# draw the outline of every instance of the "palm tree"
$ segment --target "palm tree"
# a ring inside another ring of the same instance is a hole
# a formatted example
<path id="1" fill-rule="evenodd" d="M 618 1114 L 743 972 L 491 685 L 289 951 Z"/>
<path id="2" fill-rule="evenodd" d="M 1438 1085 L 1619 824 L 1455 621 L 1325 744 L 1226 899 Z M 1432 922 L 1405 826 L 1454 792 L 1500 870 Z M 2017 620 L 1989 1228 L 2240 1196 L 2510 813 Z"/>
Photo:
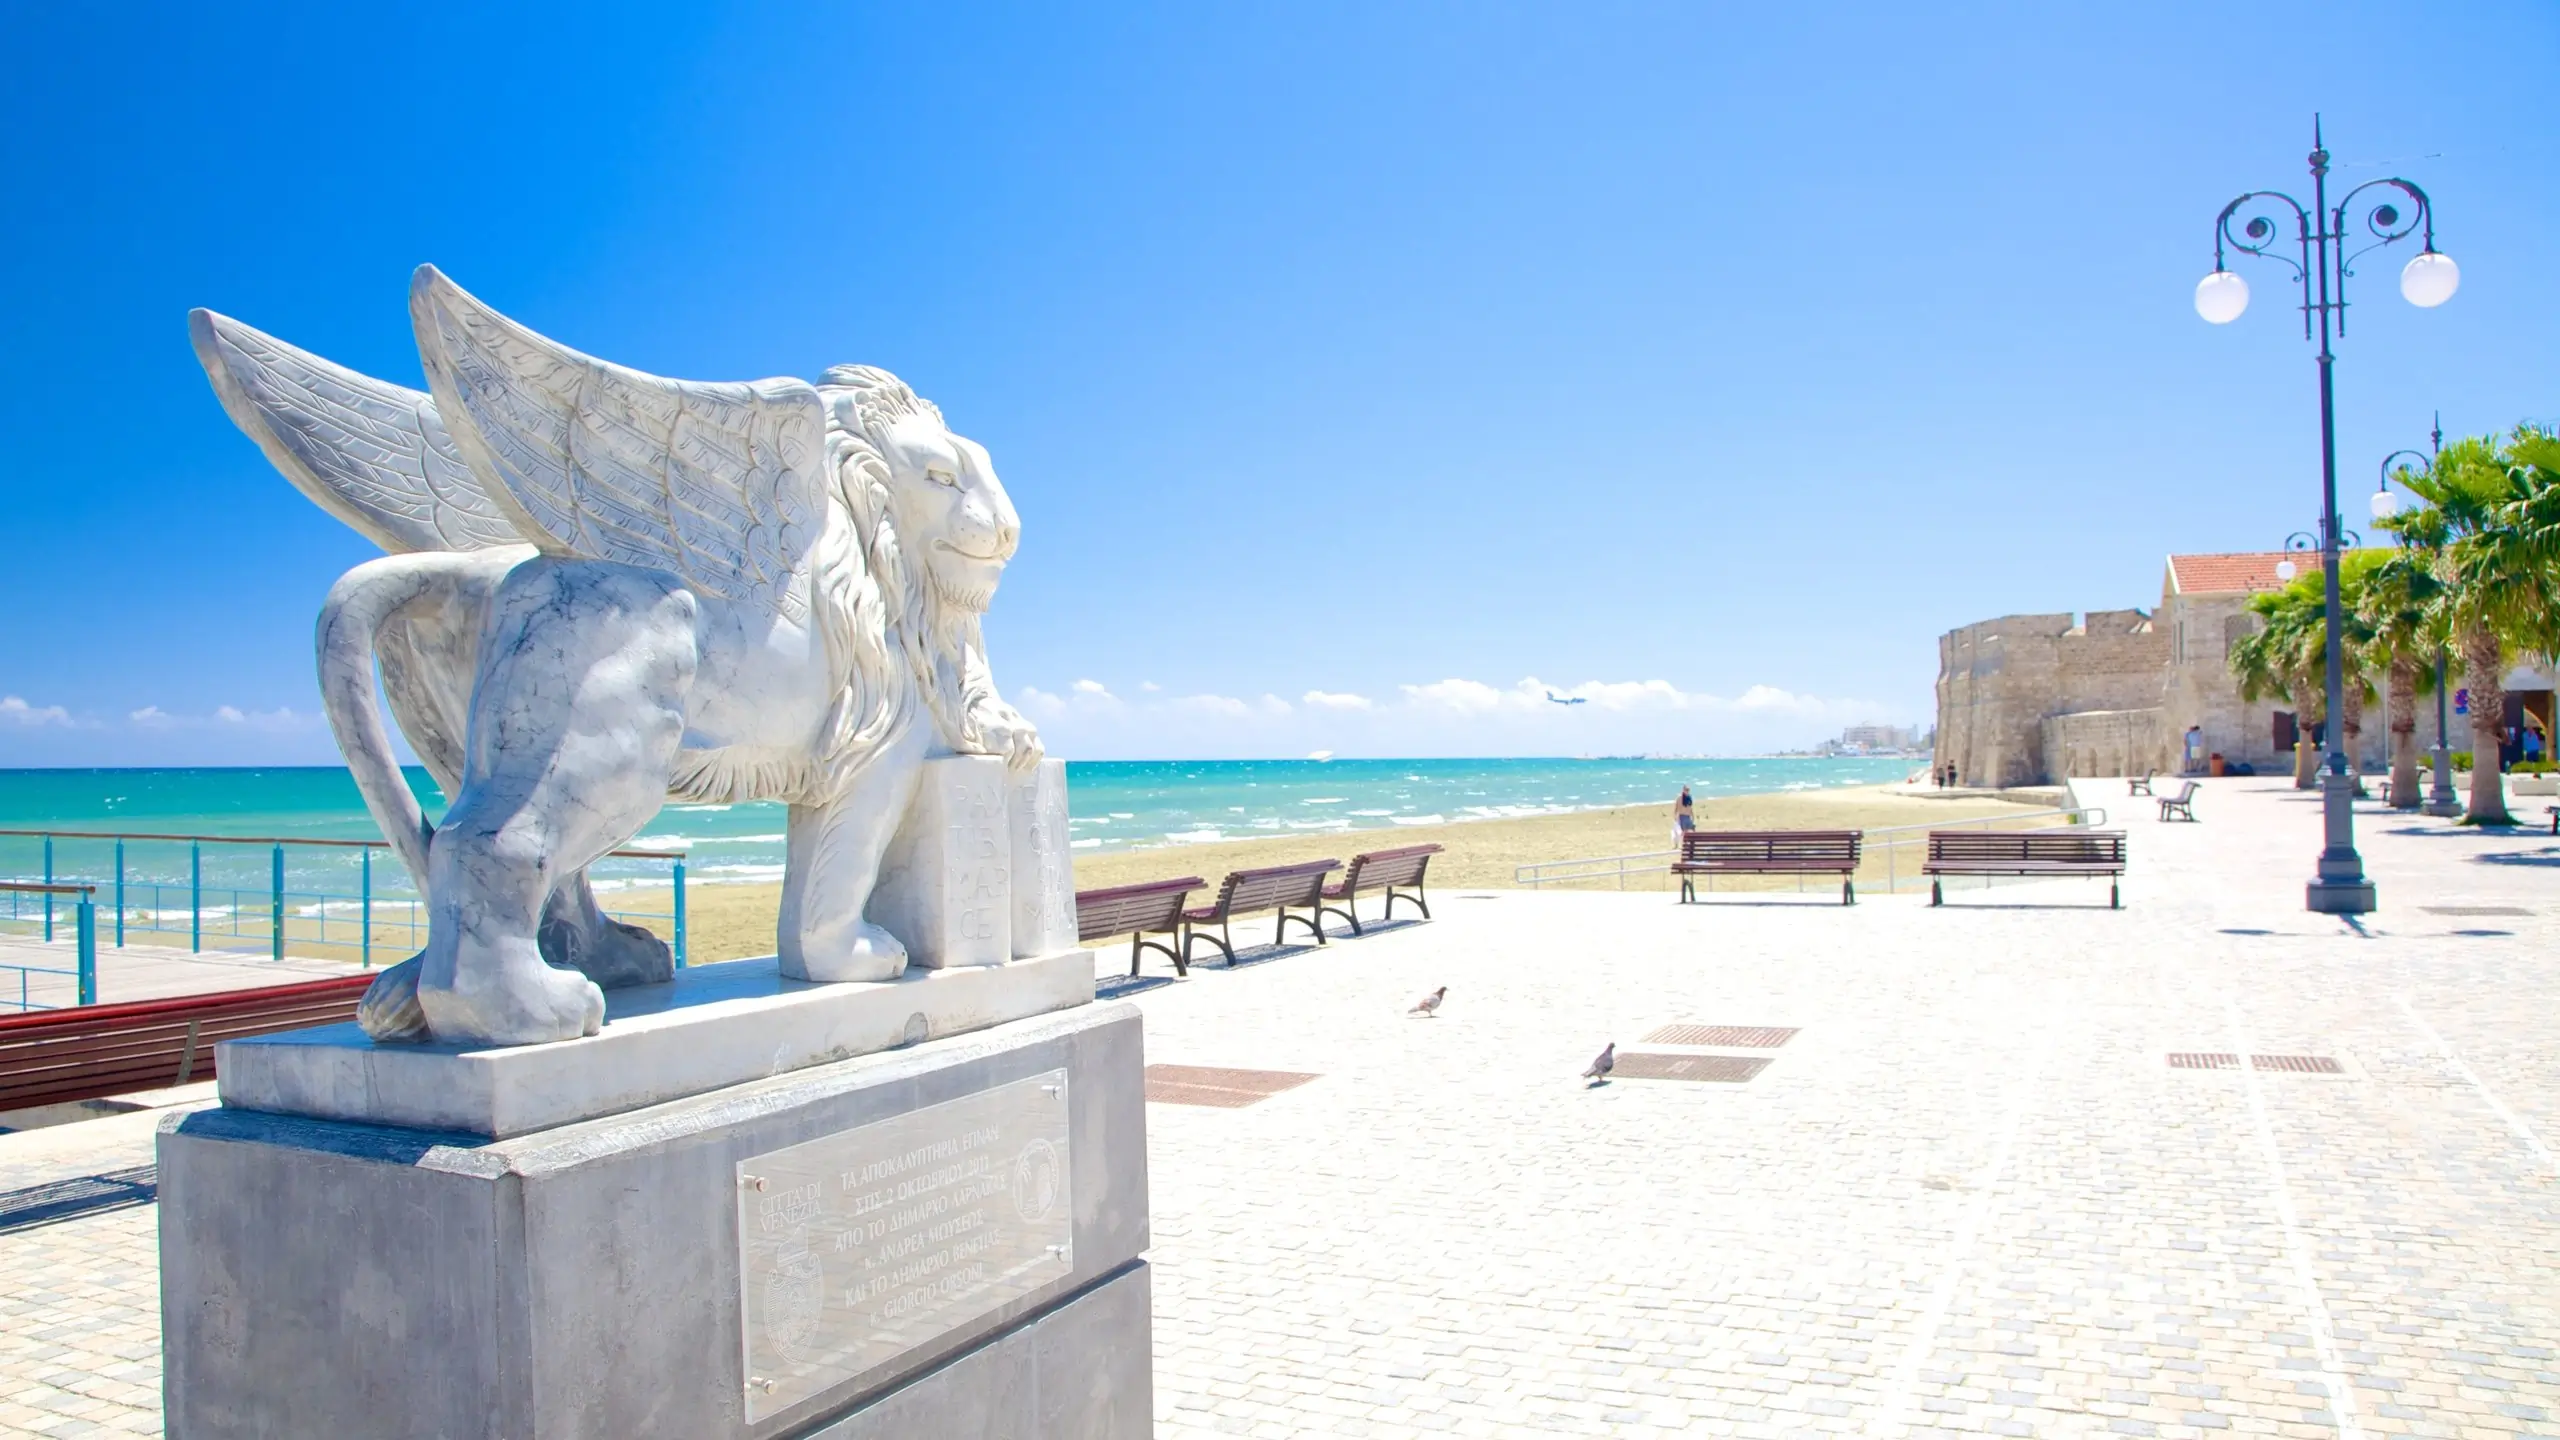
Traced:
<path id="1" fill-rule="evenodd" d="M 2493 438 L 2469 438 L 2445 447 L 2425 473 L 2404 472 L 2402 480 L 2425 504 L 2389 522 L 2412 546 L 2430 553 L 2442 587 L 2431 609 L 2462 661 L 2472 727 L 2473 775 L 2465 824 L 2515 824 L 2506 808 L 2499 761 L 2504 717 L 2503 668 L 2511 652 L 2560 650 L 2560 615 L 2556 615 L 2551 580 L 2553 551 L 2544 538 L 2560 496 L 2553 496 L 2560 457 L 2548 435 L 2528 429 L 2517 432 L 2513 450 Z"/>
<path id="2" fill-rule="evenodd" d="M 2325 719 L 2325 615 L 2325 590 L 2316 571 L 2276 589 L 2251 595 L 2246 606 L 2262 620 L 2261 628 L 2233 643 L 2229 664 L 2241 683 L 2243 699 L 2283 698 L 2296 713 L 2295 787 L 2308 790 L 2316 785 L 2316 748 L 2310 741 L 2311 728 Z"/>
<path id="3" fill-rule="evenodd" d="M 2414 810 L 2422 804 L 2417 780 L 2416 705 L 2420 692 L 2432 689 L 2431 669 L 2425 662 L 2441 646 L 2432 611 L 2442 587 L 2435 575 L 2431 556 L 2419 550 L 2401 549 L 2384 552 L 2360 551 L 2342 558 L 2342 594 L 2357 596 L 2357 610 L 2367 635 L 2364 662 L 2385 673 L 2391 740 L 2391 801 L 2393 809 Z"/>

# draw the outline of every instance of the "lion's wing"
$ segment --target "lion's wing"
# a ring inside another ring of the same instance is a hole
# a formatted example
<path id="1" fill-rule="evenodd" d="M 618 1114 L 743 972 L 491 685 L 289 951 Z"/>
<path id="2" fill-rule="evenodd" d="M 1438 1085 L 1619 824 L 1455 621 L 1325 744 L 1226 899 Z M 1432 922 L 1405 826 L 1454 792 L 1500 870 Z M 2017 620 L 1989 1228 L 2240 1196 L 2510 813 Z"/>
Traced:
<path id="1" fill-rule="evenodd" d="M 487 307 L 429 265 L 420 267 L 413 283 L 410 309 L 430 387 L 463 456 L 516 528 L 548 553 L 663 568 L 711 594 L 761 603 L 789 617 L 804 614 L 805 587 L 795 584 L 822 522 L 826 456 L 823 406 L 815 387 L 795 379 L 713 384 L 665 379 L 597 360 L 549 340 Z"/>
<path id="2" fill-rule="evenodd" d="M 189 315 L 193 346 L 226 411 L 287 479 L 321 507 L 391 553 L 478 550 L 525 543 L 524 538 L 490 499 L 454 447 L 429 395 L 351 371 L 223 315 L 198 308 Z"/>

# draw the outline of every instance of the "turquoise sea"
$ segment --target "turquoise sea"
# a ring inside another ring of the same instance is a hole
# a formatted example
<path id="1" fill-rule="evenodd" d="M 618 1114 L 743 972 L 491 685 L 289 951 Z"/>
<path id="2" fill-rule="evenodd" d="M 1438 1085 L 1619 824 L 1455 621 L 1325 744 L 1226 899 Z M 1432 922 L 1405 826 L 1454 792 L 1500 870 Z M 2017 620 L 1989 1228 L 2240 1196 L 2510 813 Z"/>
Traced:
<path id="1" fill-rule="evenodd" d="M 1365 830 L 1670 801 L 1684 782 L 1704 801 L 1715 796 L 1897 781 L 1922 763 L 1911 759 L 1776 757 L 1701 759 L 1497 759 L 1070 762 L 1072 844 L 1089 851 L 1292 833 Z M 189 834 L 347 840 L 379 838 L 345 769 L 96 769 L 0 770 L 0 830 Z M 677 805 L 664 808 L 632 843 L 639 848 L 684 851 L 691 883 L 778 879 L 784 858 L 782 806 L 761 804 Z M 263 886 L 273 854 L 269 847 L 208 847 L 193 859 L 184 845 L 134 842 L 127 866 L 175 881 L 190 862 L 217 870 L 224 884 Z M 343 891 L 348 855 L 287 846 L 288 886 Z M 104 841 L 56 840 L 56 874 L 99 874 L 112 862 Z M 0 834 L 0 877 L 33 878 L 41 868 L 41 839 Z M 664 864 L 625 862 L 598 867 L 602 880 L 636 884 L 664 878 Z M 431 817 L 444 801 L 423 769 L 409 775 Z M 377 883 L 385 890 L 406 888 L 395 864 L 381 864 Z"/>

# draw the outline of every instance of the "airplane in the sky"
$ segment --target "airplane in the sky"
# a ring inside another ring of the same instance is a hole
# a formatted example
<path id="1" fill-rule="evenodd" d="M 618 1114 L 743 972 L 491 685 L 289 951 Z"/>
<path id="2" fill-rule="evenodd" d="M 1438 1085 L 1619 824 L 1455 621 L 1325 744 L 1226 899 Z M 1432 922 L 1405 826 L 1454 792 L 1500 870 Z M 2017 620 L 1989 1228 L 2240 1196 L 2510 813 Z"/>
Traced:
<path id="1" fill-rule="evenodd" d="M 1546 698 L 1549 702 L 1561 705 L 1578 705 L 1587 703 L 1587 697 L 1560 697 L 1550 689 L 1546 693 Z"/>

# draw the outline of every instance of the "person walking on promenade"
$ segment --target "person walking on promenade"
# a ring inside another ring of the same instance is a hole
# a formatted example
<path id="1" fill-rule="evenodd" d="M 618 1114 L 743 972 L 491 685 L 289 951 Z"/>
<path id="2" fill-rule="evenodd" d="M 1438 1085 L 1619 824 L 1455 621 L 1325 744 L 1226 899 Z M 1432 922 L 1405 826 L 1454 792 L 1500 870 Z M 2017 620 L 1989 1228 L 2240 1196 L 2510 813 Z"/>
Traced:
<path id="1" fill-rule="evenodd" d="M 1689 787 L 1684 784 L 1676 801 L 1674 813 L 1675 845 L 1682 843 L 1688 833 L 1695 829 L 1695 818 L 1694 803 Z"/>

